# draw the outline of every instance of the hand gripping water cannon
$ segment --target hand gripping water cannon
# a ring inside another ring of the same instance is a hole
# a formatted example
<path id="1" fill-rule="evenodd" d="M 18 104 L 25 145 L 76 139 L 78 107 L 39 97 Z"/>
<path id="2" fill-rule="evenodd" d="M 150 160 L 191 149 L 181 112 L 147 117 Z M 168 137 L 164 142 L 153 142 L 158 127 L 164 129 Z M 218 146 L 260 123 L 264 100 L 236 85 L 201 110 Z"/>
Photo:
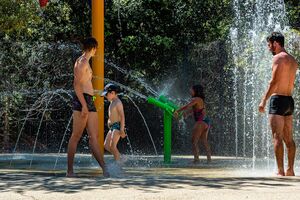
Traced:
<path id="1" fill-rule="evenodd" d="M 165 96 L 162 95 L 157 98 L 149 97 L 147 100 L 147 102 L 156 106 L 160 108 L 164 111 L 164 163 L 170 163 L 171 161 L 171 134 L 172 118 L 173 114 L 178 108 L 178 106 L 176 105 L 165 97 Z"/>

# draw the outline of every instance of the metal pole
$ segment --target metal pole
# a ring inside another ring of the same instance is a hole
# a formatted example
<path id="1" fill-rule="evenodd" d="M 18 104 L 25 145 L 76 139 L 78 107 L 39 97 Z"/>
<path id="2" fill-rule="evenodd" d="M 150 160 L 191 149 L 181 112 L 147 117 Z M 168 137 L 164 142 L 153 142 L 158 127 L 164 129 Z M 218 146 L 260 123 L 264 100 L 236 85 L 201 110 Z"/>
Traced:
<path id="1" fill-rule="evenodd" d="M 92 62 L 93 74 L 97 78 L 93 79 L 93 86 L 95 90 L 103 90 L 104 86 L 104 0 L 92 0 L 92 35 L 98 42 L 98 48 L 96 52 L 96 54 L 93 58 Z M 95 104 L 97 109 L 99 124 L 99 133 L 98 140 L 100 145 L 100 149 L 103 156 L 104 150 L 104 97 L 101 97 L 97 92 L 96 97 Z"/>
<path id="2" fill-rule="evenodd" d="M 171 163 L 171 130 L 172 120 L 172 116 L 169 112 L 165 111 L 164 112 L 164 163 L 169 164 L 167 163 Z"/>

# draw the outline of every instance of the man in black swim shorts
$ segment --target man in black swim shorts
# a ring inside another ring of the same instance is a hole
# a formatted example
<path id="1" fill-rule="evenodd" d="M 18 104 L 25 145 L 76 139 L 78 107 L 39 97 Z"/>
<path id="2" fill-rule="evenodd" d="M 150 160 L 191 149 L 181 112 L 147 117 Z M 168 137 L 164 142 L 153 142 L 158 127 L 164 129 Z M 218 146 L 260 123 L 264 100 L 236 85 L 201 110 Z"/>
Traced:
<path id="1" fill-rule="evenodd" d="M 292 95 L 294 87 L 294 83 L 296 76 L 296 72 L 298 68 L 298 65 L 295 59 L 289 54 L 288 54 L 284 48 L 284 36 L 278 32 L 273 32 L 267 39 L 269 49 L 272 53 L 274 55 L 272 63 L 272 77 L 267 90 L 259 105 L 259 112 L 264 112 L 267 100 L 268 100 L 270 96 L 269 115 L 270 124 L 272 131 L 275 155 L 278 169 L 277 175 L 282 176 L 294 176 L 294 163 L 296 147 L 293 137 L 292 129 L 293 127 L 293 118 L 294 102 Z M 287 147 L 288 159 L 288 167 L 285 173 L 284 169 L 284 164 L 283 160 L 284 154 L 283 141 Z"/>
<path id="2" fill-rule="evenodd" d="M 94 91 L 92 83 L 92 70 L 89 64 L 89 60 L 95 55 L 97 48 L 98 44 L 95 38 L 86 38 L 83 43 L 83 53 L 76 61 L 74 67 L 74 79 L 73 84 L 75 92 L 73 103 L 73 128 L 71 137 L 68 144 L 68 153 L 67 157 L 68 161 L 68 167 L 66 176 L 70 177 L 74 175 L 73 165 L 75 153 L 77 148 L 77 145 L 83 133 L 84 129 L 86 129 L 89 136 L 89 142 L 91 150 L 94 156 L 98 163 L 102 167 L 104 177 L 108 175 L 103 158 L 103 156 L 100 151 L 100 147 L 98 141 L 98 136 L 99 124 L 98 115 L 94 103 Z"/>
<path id="3" fill-rule="evenodd" d="M 83 93 L 84 98 L 86 102 L 87 106 L 89 112 L 97 112 L 94 103 L 95 96 L 89 95 L 91 94 Z M 73 110 L 76 111 L 82 111 L 82 106 L 77 96 L 78 95 L 74 95 L 73 102 Z"/>

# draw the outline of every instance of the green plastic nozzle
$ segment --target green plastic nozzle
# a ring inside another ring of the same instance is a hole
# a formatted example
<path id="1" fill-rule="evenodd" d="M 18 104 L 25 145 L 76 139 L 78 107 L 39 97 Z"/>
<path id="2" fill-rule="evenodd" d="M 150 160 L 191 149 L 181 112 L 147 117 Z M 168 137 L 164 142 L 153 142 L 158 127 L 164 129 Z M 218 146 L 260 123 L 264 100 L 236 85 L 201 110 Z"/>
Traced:
<path id="1" fill-rule="evenodd" d="M 168 112 L 172 115 L 175 110 L 175 109 L 166 103 L 160 101 L 152 97 L 149 97 L 147 100 L 148 103 L 155 105 L 160 108 Z"/>

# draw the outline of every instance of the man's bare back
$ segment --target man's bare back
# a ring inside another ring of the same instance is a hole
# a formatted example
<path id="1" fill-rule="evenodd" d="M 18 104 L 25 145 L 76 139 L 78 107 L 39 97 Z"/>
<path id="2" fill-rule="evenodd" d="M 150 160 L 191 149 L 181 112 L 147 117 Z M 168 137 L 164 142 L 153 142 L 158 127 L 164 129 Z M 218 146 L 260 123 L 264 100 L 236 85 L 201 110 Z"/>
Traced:
<path id="1" fill-rule="evenodd" d="M 296 73 L 298 68 L 296 60 L 290 55 L 286 52 L 282 52 L 274 56 L 273 61 L 273 72 L 276 73 L 276 85 L 275 87 L 272 95 L 278 95 L 291 96 L 293 92 L 294 86 L 294 82 L 296 77 Z"/>

